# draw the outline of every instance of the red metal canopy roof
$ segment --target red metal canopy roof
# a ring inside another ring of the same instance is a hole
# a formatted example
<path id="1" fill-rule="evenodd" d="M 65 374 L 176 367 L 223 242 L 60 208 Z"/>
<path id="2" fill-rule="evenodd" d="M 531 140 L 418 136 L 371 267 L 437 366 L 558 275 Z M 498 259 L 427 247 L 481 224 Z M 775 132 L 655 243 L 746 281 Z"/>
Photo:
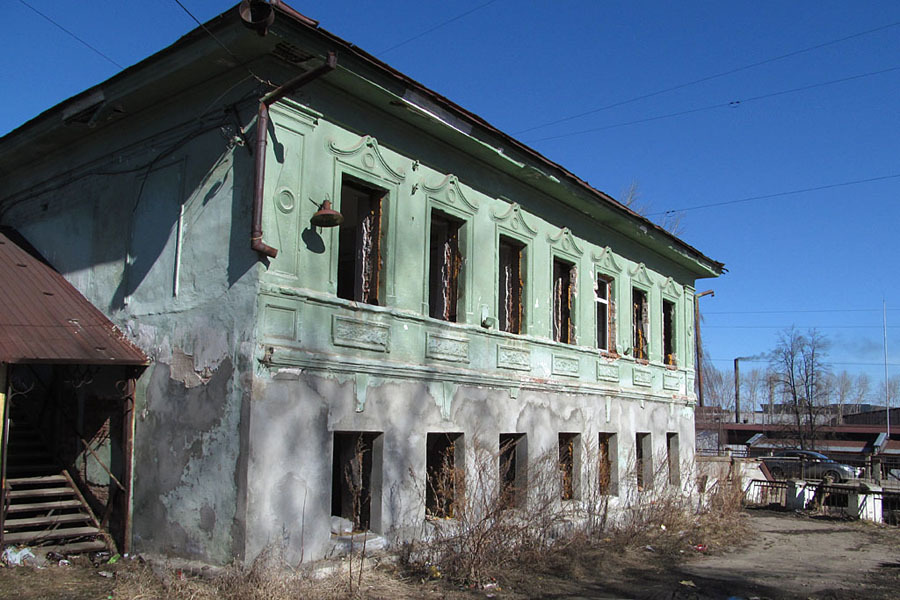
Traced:
<path id="1" fill-rule="evenodd" d="M 0 233 L 0 363 L 61 363 L 147 365 L 150 361 L 139 348 L 126 339 L 119 329 L 43 259 L 19 234 L 4 228 Z"/>

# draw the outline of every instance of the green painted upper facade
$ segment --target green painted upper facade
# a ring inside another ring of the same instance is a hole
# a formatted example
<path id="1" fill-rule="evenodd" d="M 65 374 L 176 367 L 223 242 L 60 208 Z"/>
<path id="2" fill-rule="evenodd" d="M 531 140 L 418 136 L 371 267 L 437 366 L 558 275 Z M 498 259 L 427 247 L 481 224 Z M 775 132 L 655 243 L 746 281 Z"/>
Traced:
<path id="1" fill-rule="evenodd" d="M 618 232 L 567 207 L 554 207 L 556 199 L 510 176 L 495 173 L 490 165 L 473 163 L 464 171 L 442 170 L 406 152 L 402 123 L 383 145 L 376 137 L 346 130 L 318 111 L 293 101 L 285 101 L 271 109 L 278 147 L 267 160 L 264 217 L 265 241 L 280 250 L 261 276 L 259 330 L 270 364 L 334 369 L 378 375 L 505 385 L 512 379 L 528 385 L 576 390 L 633 388 L 637 391 L 684 397 L 693 395 L 693 282 L 683 269 Z M 378 227 L 372 238 L 375 276 L 368 298 L 341 289 L 341 279 L 355 276 L 345 248 L 362 253 L 352 238 L 360 190 L 379 204 Z M 458 261 L 455 278 L 453 321 L 433 310 L 434 295 L 443 291 L 432 270 L 444 266 L 431 258 L 436 228 L 449 221 L 455 230 Z M 503 331 L 501 244 L 512 245 L 520 253 L 521 319 L 517 332 Z M 342 227 L 313 227 L 309 221 L 325 199 L 346 216 Z M 566 308 L 567 342 L 554 333 L 554 317 L 559 321 L 560 296 Z M 554 265 L 565 265 L 568 279 L 562 294 L 554 293 Z M 453 164 L 453 149 L 444 149 L 444 163 Z"/>

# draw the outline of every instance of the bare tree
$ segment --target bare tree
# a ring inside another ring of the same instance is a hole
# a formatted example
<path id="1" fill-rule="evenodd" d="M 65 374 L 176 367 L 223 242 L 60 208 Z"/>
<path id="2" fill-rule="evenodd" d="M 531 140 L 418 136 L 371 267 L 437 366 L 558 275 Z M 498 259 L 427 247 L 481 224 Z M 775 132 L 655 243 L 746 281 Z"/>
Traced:
<path id="1" fill-rule="evenodd" d="M 770 358 L 770 367 L 776 378 L 777 384 L 788 406 L 792 419 L 792 432 L 801 448 L 814 450 L 823 418 L 828 396 L 828 378 L 829 368 L 826 362 L 829 340 L 815 328 L 803 333 L 792 327 L 780 333 L 778 342 Z"/>
<path id="2" fill-rule="evenodd" d="M 852 397 L 852 401 L 855 406 L 855 412 L 860 412 L 861 408 L 860 405 L 869 401 L 869 399 L 871 388 L 871 381 L 869 375 L 865 373 L 860 373 L 857 377 L 854 391 Z"/>
<path id="3" fill-rule="evenodd" d="M 741 372 L 741 394 L 742 402 L 751 413 L 763 404 L 762 400 L 766 397 L 767 391 L 767 372 L 763 369 L 756 368 L 746 372 Z"/>
<path id="4" fill-rule="evenodd" d="M 703 362 L 701 367 L 703 371 L 704 401 L 707 406 L 716 406 L 728 410 L 733 409 L 734 405 L 734 382 L 733 373 L 724 371 L 717 368 L 708 359 Z"/>
<path id="5" fill-rule="evenodd" d="M 636 213 L 644 217 L 651 211 L 651 204 L 643 199 L 639 190 L 639 184 L 633 180 L 625 190 L 622 195 L 621 203 Z M 684 213 L 679 211 L 665 211 L 659 225 L 664 229 L 673 235 L 678 236 L 684 233 L 685 229 L 683 221 Z"/>
<path id="6" fill-rule="evenodd" d="M 889 378 L 886 386 L 887 398 L 888 407 L 893 407 L 900 398 L 900 376 L 894 376 Z"/>
<path id="7" fill-rule="evenodd" d="M 850 404 L 854 389 L 854 378 L 845 369 L 838 374 L 832 376 L 829 387 L 832 394 L 832 402 L 838 406 L 837 424 L 843 424 L 845 405 Z"/>

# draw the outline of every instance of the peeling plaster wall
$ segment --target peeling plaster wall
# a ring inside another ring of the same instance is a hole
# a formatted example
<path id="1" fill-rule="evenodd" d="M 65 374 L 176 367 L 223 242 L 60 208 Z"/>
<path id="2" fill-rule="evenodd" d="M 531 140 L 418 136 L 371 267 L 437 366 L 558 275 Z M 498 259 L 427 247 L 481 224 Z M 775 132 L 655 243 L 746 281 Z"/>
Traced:
<path id="1" fill-rule="evenodd" d="M 133 468 L 133 551 L 179 556 L 225 564 L 243 555 L 246 463 L 241 454 L 246 441 L 246 412 L 250 397 L 259 272 L 262 267 L 248 245 L 251 225 L 252 156 L 224 133 L 234 117 L 213 115 L 206 124 L 193 118 L 209 105 L 209 93 L 226 104 L 247 95 L 247 85 L 234 87 L 242 76 L 233 79 L 226 75 L 112 127 L 86 132 L 82 141 L 21 171 L 0 201 L 3 223 L 15 227 L 65 276 L 153 359 L 137 384 Z M 251 101 L 239 111 L 249 121 L 255 108 Z"/>

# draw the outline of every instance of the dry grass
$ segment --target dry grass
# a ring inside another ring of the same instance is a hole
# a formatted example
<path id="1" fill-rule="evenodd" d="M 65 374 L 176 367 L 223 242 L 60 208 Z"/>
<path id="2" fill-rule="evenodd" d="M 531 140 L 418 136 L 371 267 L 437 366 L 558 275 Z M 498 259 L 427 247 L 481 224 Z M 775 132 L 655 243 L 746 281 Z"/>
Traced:
<path id="1" fill-rule="evenodd" d="M 307 568 L 293 568 L 285 564 L 276 550 L 269 548 L 248 567 L 232 566 L 215 570 L 189 570 L 162 563 L 133 563 L 118 569 L 113 597 L 117 600 L 292 600 L 300 599 L 341 600 L 349 598 L 370 599 L 440 598 L 453 597 L 456 593 L 439 582 L 424 582 L 418 579 L 408 579 L 391 566 L 377 565 L 368 560 L 360 578 L 358 558 L 354 558 L 354 570 L 351 577 L 347 561 L 342 561 L 331 572 L 315 572 Z M 69 598 L 77 596 L 59 596 Z"/>
<path id="2" fill-rule="evenodd" d="M 428 519 L 422 538 L 407 545 L 402 557 L 403 570 L 357 555 L 332 565 L 328 573 L 289 566 L 276 547 L 265 550 L 251 565 L 220 568 L 189 568 L 172 563 L 131 560 L 94 568 L 85 559 L 70 567 L 3 570 L 0 579 L 0 597 L 120 600 L 261 600 L 371 598 L 469 598 L 489 592 L 502 598 L 557 597 L 562 593 L 581 594 L 598 586 L 597 565 L 603 565 L 602 583 L 632 581 L 636 573 L 664 577 L 664 570 L 701 544 L 714 552 L 746 538 L 748 531 L 741 513 L 741 491 L 739 482 L 720 481 L 700 497 L 670 483 L 664 461 L 654 461 L 665 468 L 655 473 L 640 492 L 621 481 L 621 489 L 631 507 L 612 515 L 601 481 L 579 481 L 578 500 L 560 501 L 564 488 L 557 456 L 543 456 L 529 463 L 525 487 L 512 489 L 497 485 L 498 454 L 481 449 L 465 475 L 451 469 L 435 482 L 439 496 L 453 491 L 452 504 L 441 505 L 451 518 Z M 582 461 L 597 460 L 590 448 L 582 448 Z M 682 465 L 682 481 L 693 481 L 693 472 Z M 99 577 L 100 570 L 114 572 L 114 578 Z"/>
<path id="3" fill-rule="evenodd" d="M 544 455 L 529 463 L 526 488 L 509 490 L 497 484 L 498 453 L 477 447 L 474 462 L 467 468 L 465 493 L 453 498 L 453 518 L 429 520 L 421 539 L 409 543 L 404 556 L 407 567 L 425 576 L 439 575 L 457 583 L 476 586 L 510 577 L 510 573 L 528 573 L 559 562 L 560 556 L 568 569 L 582 563 L 580 558 L 617 547 L 618 552 L 637 549 L 674 559 L 701 545 L 701 551 L 728 546 L 748 533 L 741 515 L 741 490 L 739 482 L 716 484 L 699 499 L 692 492 L 694 474 L 691 465 L 680 465 L 681 486 L 671 484 L 667 458 L 657 456 L 655 473 L 642 473 L 643 489 L 621 482 L 627 508 L 614 515 L 609 512 L 608 479 L 598 472 L 588 476 L 589 480 L 581 482 L 577 501 L 560 501 L 565 487 L 556 455 Z M 463 473 L 450 469 L 440 480 L 448 482 L 447 489 L 460 490 Z M 581 455 L 586 464 L 599 464 L 597 448 L 582 447 Z M 636 480 L 637 460 L 628 471 L 629 483 Z M 510 497 L 520 500 L 511 508 Z"/>

